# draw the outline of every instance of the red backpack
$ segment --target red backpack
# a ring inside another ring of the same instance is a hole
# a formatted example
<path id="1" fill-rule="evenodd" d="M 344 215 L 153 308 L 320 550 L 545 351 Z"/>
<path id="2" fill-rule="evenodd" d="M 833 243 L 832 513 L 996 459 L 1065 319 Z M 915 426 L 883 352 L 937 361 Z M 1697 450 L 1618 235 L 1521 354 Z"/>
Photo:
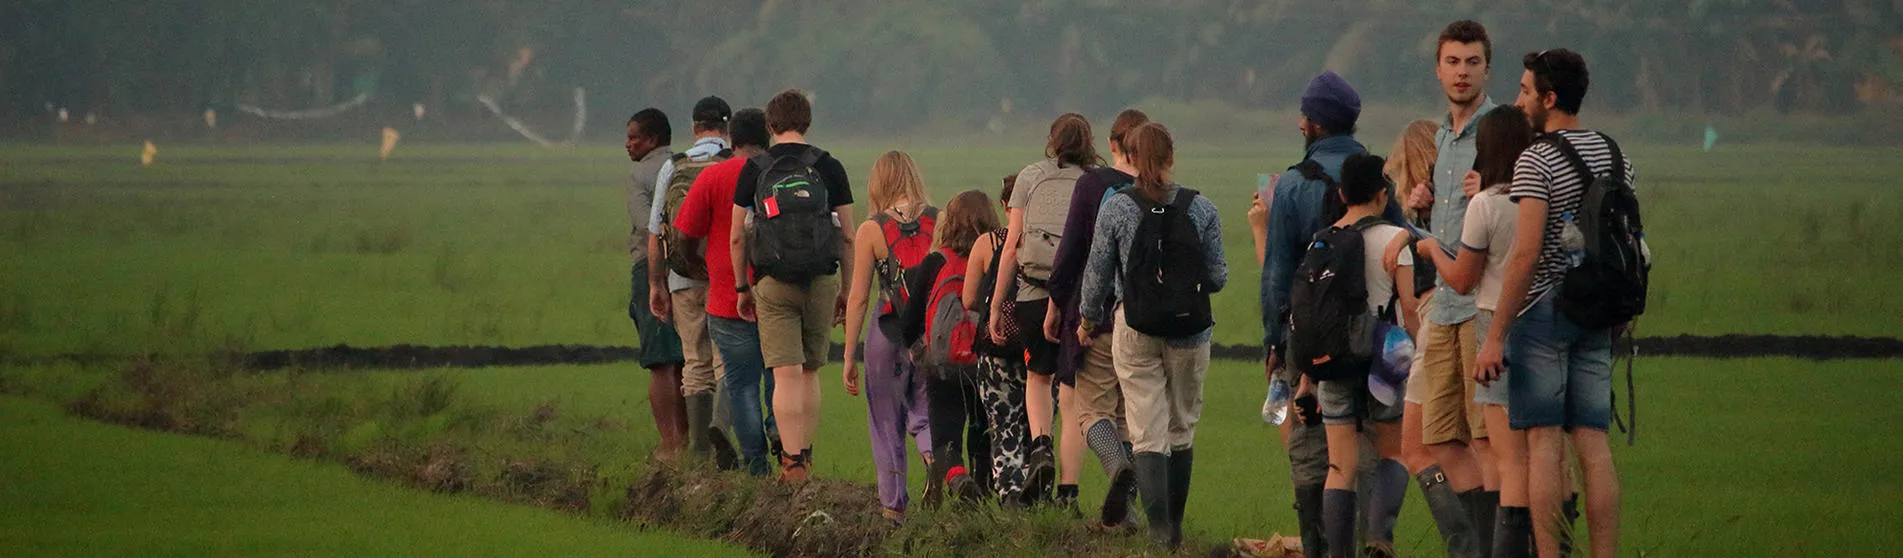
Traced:
<path id="1" fill-rule="evenodd" d="M 872 215 L 872 221 L 880 226 L 882 234 L 888 248 L 888 256 L 875 262 L 875 269 L 882 294 L 879 315 L 891 314 L 906 303 L 910 297 L 904 279 L 904 272 L 918 265 L 933 251 L 933 241 L 937 209 L 928 205 L 917 218 L 908 222 L 901 222 L 884 211 Z"/>
<path id="2" fill-rule="evenodd" d="M 966 310 L 962 297 L 968 258 L 957 254 L 949 248 L 942 248 L 937 252 L 946 260 L 933 280 L 924 315 L 924 334 L 913 348 L 914 362 L 923 367 L 967 366 L 975 364 L 978 356 L 974 349 L 978 330 L 976 313 Z"/>

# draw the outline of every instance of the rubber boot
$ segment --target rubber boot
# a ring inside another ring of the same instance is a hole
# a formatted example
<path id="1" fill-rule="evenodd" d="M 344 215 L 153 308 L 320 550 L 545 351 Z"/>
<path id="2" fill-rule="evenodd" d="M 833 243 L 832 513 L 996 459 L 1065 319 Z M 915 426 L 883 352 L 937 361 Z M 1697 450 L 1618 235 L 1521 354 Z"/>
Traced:
<path id="1" fill-rule="evenodd" d="M 1174 450 L 1169 458 L 1170 508 L 1172 527 L 1172 549 L 1183 542 L 1183 523 L 1193 472 L 1194 453 L 1192 448 Z"/>
<path id="2" fill-rule="evenodd" d="M 1532 558 L 1536 553 L 1533 536 L 1530 509 L 1525 507 L 1511 507 L 1503 506 L 1499 508 L 1497 523 L 1491 543 L 1491 557 L 1496 558 Z"/>
<path id="3" fill-rule="evenodd" d="M 1324 494 L 1323 509 L 1324 528 L 1328 542 L 1326 554 L 1320 555 L 1329 558 L 1355 558 L 1355 515 L 1357 496 L 1353 490 L 1327 489 Z"/>
<path id="4" fill-rule="evenodd" d="M 1170 514 L 1170 484 L 1169 479 L 1170 467 L 1169 456 L 1155 452 L 1141 452 L 1134 456 L 1137 474 L 1137 482 L 1151 537 L 1158 545 L 1168 547 L 1173 533 L 1173 529 Z"/>
<path id="5" fill-rule="evenodd" d="M 1370 502 L 1368 523 L 1369 527 L 1365 536 L 1367 544 L 1384 543 L 1390 547 L 1394 541 L 1394 530 L 1406 497 L 1409 478 L 1404 465 L 1392 459 L 1381 459 L 1374 465 L 1369 484 L 1365 485 Z"/>
<path id="6" fill-rule="evenodd" d="M 1577 521 L 1580 516 L 1578 502 L 1579 494 L 1575 492 L 1569 494 L 1567 498 L 1562 504 L 1562 512 L 1566 520 L 1566 528 L 1559 533 L 1559 545 L 1562 558 L 1570 557 L 1573 549 L 1574 537 L 1577 527 Z"/>
<path id="7" fill-rule="evenodd" d="M 1487 491 L 1483 489 L 1470 500 L 1465 502 L 1475 525 L 1483 556 L 1491 556 L 1491 543 L 1494 539 L 1499 498 L 1499 491 Z"/>
<path id="8" fill-rule="evenodd" d="M 1328 548 L 1323 518 L 1324 485 L 1317 484 L 1296 487 L 1296 507 L 1299 529 L 1305 555 L 1325 556 Z"/>
<path id="9" fill-rule="evenodd" d="M 1472 519 L 1463 505 L 1460 497 L 1447 485 L 1444 473 L 1437 464 L 1424 470 L 1415 478 L 1421 487 L 1424 497 L 1447 548 L 1446 553 L 1450 558 L 1478 558 L 1482 556 L 1476 528 L 1472 523 Z"/>
<path id="10" fill-rule="evenodd" d="M 699 392 L 684 397 L 684 402 L 690 451 L 697 459 L 707 459 L 712 457 L 712 445 L 709 437 L 713 416 L 713 392 Z"/>

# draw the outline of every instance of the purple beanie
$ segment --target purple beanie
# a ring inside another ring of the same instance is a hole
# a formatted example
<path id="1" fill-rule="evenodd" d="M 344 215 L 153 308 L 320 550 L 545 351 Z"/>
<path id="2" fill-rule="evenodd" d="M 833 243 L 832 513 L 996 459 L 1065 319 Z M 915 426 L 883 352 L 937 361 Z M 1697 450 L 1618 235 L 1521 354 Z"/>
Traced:
<path id="1" fill-rule="evenodd" d="M 1353 86 L 1333 71 L 1326 71 L 1311 80 L 1301 98 L 1301 113 L 1311 121 L 1332 132 L 1347 133 L 1353 129 L 1361 110 L 1361 101 Z"/>

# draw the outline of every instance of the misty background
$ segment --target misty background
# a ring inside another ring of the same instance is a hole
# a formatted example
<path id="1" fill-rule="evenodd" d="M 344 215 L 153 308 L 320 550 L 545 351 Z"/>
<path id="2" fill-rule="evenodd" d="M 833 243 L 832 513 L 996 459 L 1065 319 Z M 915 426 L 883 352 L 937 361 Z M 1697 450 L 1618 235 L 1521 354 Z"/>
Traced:
<path id="1" fill-rule="evenodd" d="M 380 126 L 401 126 L 407 141 L 521 141 L 479 98 L 551 139 L 566 136 L 576 112 L 575 88 L 586 90 L 585 140 L 613 141 L 630 112 L 652 104 L 680 120 L 695 98 L 718 93 L 737 107 L 758 106 L 779 88 L 798 87 L 813 93 L 819 134 L 869 136 L 1037 132 L 1061 110 L 1102 118 L 1125 106 L 1141 106 L 1178 129 L 1212 137 L 1286 134 L 1301 87 L 1322 68 L 1338 71 L 1353 81 L 1378 122 L 1438 113 L 1445 107 L 1431 70 L 1437 33 L 1453 19 L 1473 18 L 1487 25 L 1495 46 L 1491 95 L 1510 103 L 1526 52 L 1565 46 L 1586 55 L 1593 74 L 1585 109 L 1598 122 L 1646 138 L 1688 141 L 1711 125 L 1738 141 L 1897 143 L 1903 124 L 1903 0 L 973 0 L 954 2 L 899 0 L 721 0 L 628 2 L 603 0 L 315 0 L 276 3 L 247 0 L 10 0 L 0 7 L 0 137 L 20 141 L 116 141 L 139 137 L 186 141 L 362 139 Z M 289 112 L 347 105 L 333 116 L 275 121 L 234 110 L 241 105 Z M 216 129 L 203 121 L 208 108 L 219 113 Z"/>

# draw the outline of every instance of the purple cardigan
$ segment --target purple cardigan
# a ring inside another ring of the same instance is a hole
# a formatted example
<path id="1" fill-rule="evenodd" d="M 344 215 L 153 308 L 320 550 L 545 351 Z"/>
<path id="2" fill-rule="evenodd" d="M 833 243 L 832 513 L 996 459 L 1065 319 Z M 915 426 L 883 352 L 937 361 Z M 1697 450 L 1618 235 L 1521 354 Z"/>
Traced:
<path id="1" fill-rule="evenodd" d="M 1088 260 L 1099 210 L 1106 191 L 1113 185 L 1131 182 L 1135 178 L 1111 167 L 1100 167 L 1089 171 L 1077 180 L 1047 289 L 1053 302 L 1062 310 L 1062 323 L 1065 331 L 1073 331 L 1082 320 L 1079 306 L 1080 286 Z M 1096 334 L 1107 333 L 1109 324 L 1102 324 Z"/>

